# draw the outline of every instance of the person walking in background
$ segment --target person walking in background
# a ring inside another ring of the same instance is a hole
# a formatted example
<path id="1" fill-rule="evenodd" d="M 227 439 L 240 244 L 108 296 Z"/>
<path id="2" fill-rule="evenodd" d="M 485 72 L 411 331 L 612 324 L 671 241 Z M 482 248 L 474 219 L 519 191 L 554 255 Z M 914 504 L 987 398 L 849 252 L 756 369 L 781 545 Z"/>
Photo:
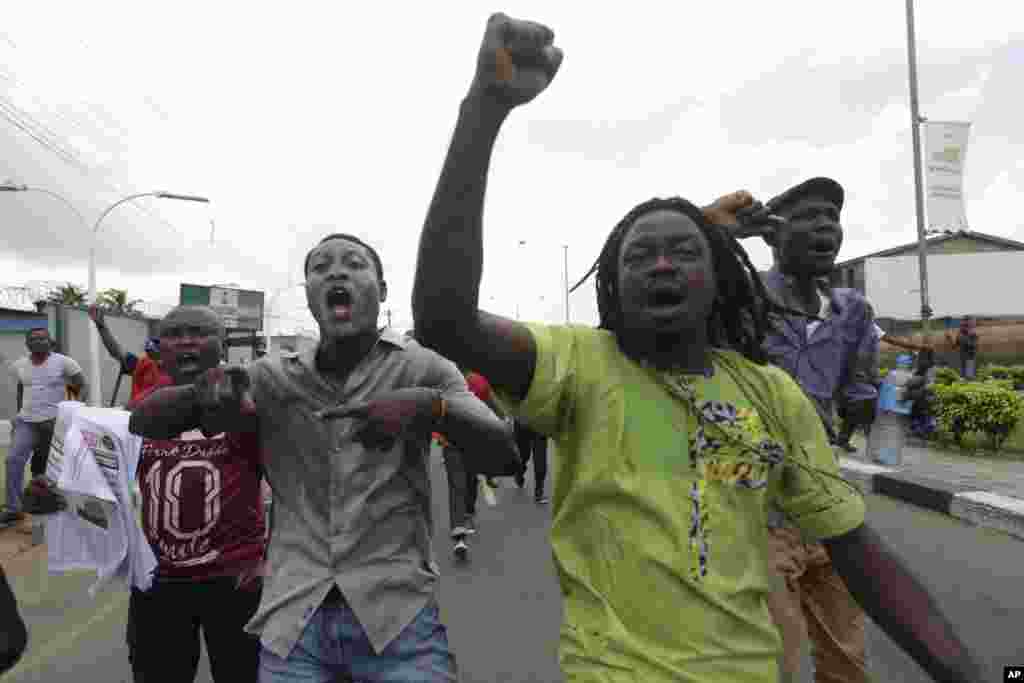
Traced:
<path id="1" fill-rule="evenodd" d="M 89 316 L 93 321 L 108 353 L 118 362 L 121 374 L 132 376 L 132 385 L 128 409 L 132 408 L 134 402 L 157 386 L 166 386 L 172 383 L 163 371 L 160 364 L 160 340 L 155 337 L 147 339 L 144 345 L 144 355 L 140 357 L 130 352 L 124 352 L 106 323 L 105 314 L 102 308 L 94 305 L 89 307 Z"/>
<path id="2" fill-rule="evenodd" d="M 468 537 L 477 532 L 476 519 L 476 510 L 480 486 L 483 485 L 471 459 L 465 457 L 461 451 L 445 439 L 443 435 L 434 434 L 443 449 L 443 457 L 447 475 L 449 492 L 449 507 L 451 535 L 454 545 L 454 553 L 459 560 L 468 559 L 469 550 Z M 473 394 L 490 408 L 499 418 L 506 420 L 505 412 L 495 401 L 489 382 L 479 373 L 471 371 L 464 373 L 468 387 Z M 494 486 L 488 480 L 487 485 Z"/>
<path id="3" fill-rule="evenodd" d="M 516 484 L 521 490 L 525 485 L 525 470 L 528 464 L 532 459 L 534 472 L 534 498 L 536 503 L 540 505 L 548 504 L 549 500 L 545 493 L 545 484 L 548 467 L 548 437 L 533 430 L 519 420 L 515 420 L 515 434 L 523 465 L 523 471 L 515 477 Z"/>
<path id="4" fill-rule="evenodd" d="M 956 339 L 951 341 L 954 349 L 959 351 L 961 376 L 965 379 L 973 380 L 976 376 L 976 365 L 978 345 L 978 335 L 976 329 L 976 320 L 972 317 L 967 317 L 962 320 Z"/>
<path id="5" fill-rule="evenodd" d="M 17 378 L 16 393 L 17 416 L 12 421 L 11 445 L 6 464 L 6 509 L 0 515 L 0 526 L 8 526 L 23 520 L 25 512 L 43 514 L 57 511 L 62 505 L 60 498 L 45 477 L 46 466 L 57 414 L 57 404 L 64 400 L 67 387 L 73 388 L 84 401 L 88 394 L 86 381 L 80 365 L 70 357 L 52 352 L 52 341 L 46 328 L 38 328 L 26 332 L 26 344 L 30 355 L 12 363 Z M 25 467 L 31 456 L 32 482 L 23 496 Z"/>

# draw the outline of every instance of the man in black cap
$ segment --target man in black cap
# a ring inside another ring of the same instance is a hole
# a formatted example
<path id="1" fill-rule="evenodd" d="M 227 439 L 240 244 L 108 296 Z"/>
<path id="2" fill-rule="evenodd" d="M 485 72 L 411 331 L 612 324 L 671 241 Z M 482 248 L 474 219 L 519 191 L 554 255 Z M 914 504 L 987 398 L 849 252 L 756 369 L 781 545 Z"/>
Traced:
<path id="1" fill-rule="evenodd" d="M 764 348 L 771 361 L 791 374 L 814 404 L 833 443 L 837 441 L 832 419 L 837 400 L 843 402 L 849 426 L 867 426 L 873 421 L 877 390 L 873 382 L 877 376 L 879 340 L 883 334 L 874 322 L 873 310 L 863 295 L 853 289 L 830 287 L 829 278 L 844 237 L 839 218 L 844 199 L 843 188 L 833 179 L 816 177 L 799 184 L 761 206 L 745 193 L 730 194 L 714 204 L 726 211 L 747 204 L 733 230 L 736 237 L 761 236 L 773 249 L 775 265 L 760 276 L 770 295 L 795 314 L 775 317 L 774 329 L 765 337 Z M 818 681 L 866 682 L 865 616 L 834 569 L 822 543 L 806 543 L 792 524 L 776 510 L 769 515 L 770 559 L 781 580 L 768 603 L 785 642 L 781 666 L 787 675 L 799 677 L 801 641 L 805 633 L 810 637 Z"/>

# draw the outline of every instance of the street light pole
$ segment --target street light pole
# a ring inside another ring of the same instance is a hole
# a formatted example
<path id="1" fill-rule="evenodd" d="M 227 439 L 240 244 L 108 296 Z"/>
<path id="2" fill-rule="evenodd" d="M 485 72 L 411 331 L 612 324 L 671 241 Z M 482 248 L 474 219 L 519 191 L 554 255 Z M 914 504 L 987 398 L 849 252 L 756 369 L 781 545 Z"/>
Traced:
<path id="1" fill-rule="evenodd" d="M 906 0 L 910 102 L 915 183 L 915 196 L 918 239 L 918 253 L 920 284 L 922 328 L 923 337 L 926 345 L 930 330 L 930 320 L 932 312 L 929 305 L 927 265 L 927 238 L 925 229 L 924 196 L 922 173 L 922 160 L 920 134 L 920 124 L 924 121 L 919 114 L 916 49 L 913 0 Z"/>
<path id="2" fill-rule="evenodd" d="M 90 242 L 88 269 L 88 298 L 89 304 L 97 304 L 96 265 L 96 252 L 98 233 L 104 218 L 120 205 L 133 200 L 145 197 L 152 197 L 205 203 L 209 203 L 209 199 L 203 197 L 162 192 L 147 192 L 134 194 L 123 198 L 108 207 L 99 217 L 93 227 Z M 98 331 L 90 324 L 89 341 L 90 367 L 90 404 L 99 407 L 102 403 L 99 345 Z"/>
<path id="3" fill-rule="evenodd" d="M 209 203 L 208 198 L 191 195 L 185 195 L 159 191 L 134 194 L 115 202 L 102 213 L 92 228 L 90 241 L 88 271 L 88 304 L 95 304 L 97 300 L 96 273 L 96 265 L 95 261 L 97 237 L 103 219 L 116 207 L 126 202 L 143 197 L 153 197 L 176 200 Z M 89 390 L 90 402 L 94 407 L 102 406 L 102 399 L 98 333 L 94 326 L 89 326 L 88 340 L 90 364 L 89 373 Z M 65 197 L 51 190 L 19 184 L 5 183 L 0 185 L 0 191 L 15 192 L 33 191 L 43 193 L 59 200 L 71 209 L 78 217 L 84 228 L 88 229 L 88 223 L 81 212 Z"/>

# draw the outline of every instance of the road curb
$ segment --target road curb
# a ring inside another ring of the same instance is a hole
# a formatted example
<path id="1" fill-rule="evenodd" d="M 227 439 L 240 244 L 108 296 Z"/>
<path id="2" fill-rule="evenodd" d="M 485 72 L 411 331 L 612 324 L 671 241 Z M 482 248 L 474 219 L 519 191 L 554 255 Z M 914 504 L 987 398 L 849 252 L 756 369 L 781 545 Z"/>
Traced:
<path id="1" fill-rule="evenodd" d="M 840 458 L 840 466 L 843 476 L 863 492 L 887 496 L 903 502 L 947 515 L 973 525 L 1002 532 L 1024 541 L 1024 500 L 915 475 L 907 471 L 846 458 Z"/>

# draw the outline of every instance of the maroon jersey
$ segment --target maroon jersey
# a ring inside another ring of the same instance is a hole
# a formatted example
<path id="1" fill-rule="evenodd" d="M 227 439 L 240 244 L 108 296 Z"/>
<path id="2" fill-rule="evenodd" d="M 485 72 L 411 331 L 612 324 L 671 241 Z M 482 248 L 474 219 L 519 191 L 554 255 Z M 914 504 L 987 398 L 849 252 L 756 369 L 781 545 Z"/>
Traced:
<path id="1" fill-rule="evenodd" d="M 143 528 L 158 561 L 157 577 L 195 580 L 240 573 L 257 565 L 263 557 L 266 530 L 261 490 L 261 471 L 258 440 L 255 434 L 226 434 L 216 438 L 143 439 L 137 479 L 142 493 L 142 514 Z"/>

